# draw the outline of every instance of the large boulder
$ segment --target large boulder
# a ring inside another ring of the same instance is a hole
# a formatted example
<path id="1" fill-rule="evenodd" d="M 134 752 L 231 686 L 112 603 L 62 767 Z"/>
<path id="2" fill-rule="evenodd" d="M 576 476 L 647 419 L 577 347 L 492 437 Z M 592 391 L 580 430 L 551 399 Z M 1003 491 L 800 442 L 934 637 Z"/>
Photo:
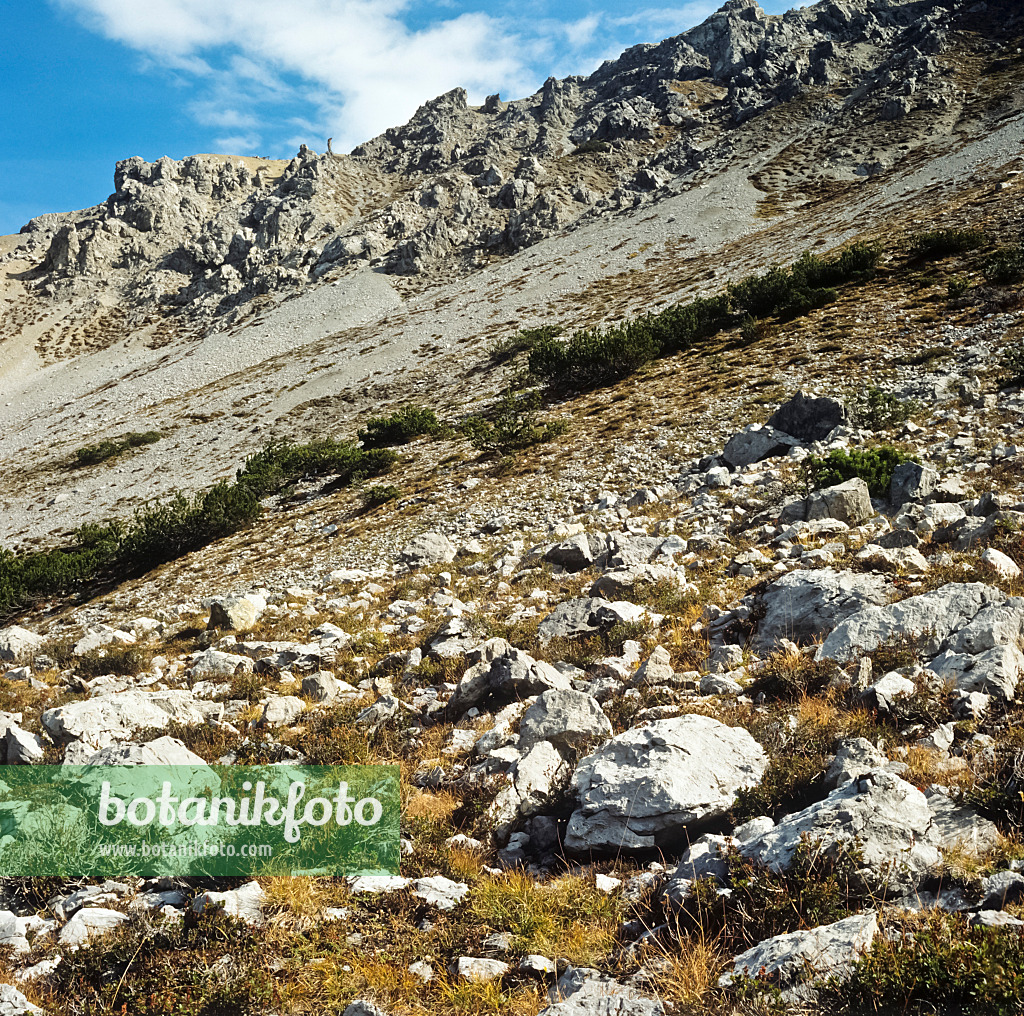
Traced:
<path id="1" fill-rule="evenodd" d="M 28 1000 L 25 995 L 11 984 L 0 984 L 0 1016 L 45 1016 L 45 1011 Z"/>
<path id="2" fill-rule="evenodd" d="M 926 798 L 932 813 L 933 832 L 939 847 L 944 850 L 959 849 L 975 856 L 984 854 L 995 849 L 1000 839 L 998 828 L 990 821 L 981 817 L 969 807 L 955 803 L 944 789 L 933 786 L 926 791 Z"/>
<path id="3" fill-rule="evenodd" d="M 725 446 L 721 456 L 722 460 L 735 469 L 761 461 L 766 458 L 787 455 L 792 448 L 800 443 L 797 439 L 772 427 L 755 424 L 733 435 Z"/>
<path id="4" fill-rule="evenodd" d="M 869 605 L 884 605 L 888 599 L 888 586 L 884 579 L 876 575 L 828 569 L 805 570 L 799 569 L 788 573 L 769 586 L 762 595 L 763 616 L 758 625 L 753 644 L 756 650 L 772 649 L 782 638 L 798 642 L 813 640 L 830 632 L 841 622 Z"/>
<path id="5" fill-rule="evenodd" d="M 254 927 L 262 926 L 264 922 L 263 904 L 267 895 L 258 882 L 251 881 L 236 888 L 222 892 L 208 891 L 197 897 L 192 904 L 192 911 L 197 914 L 218 911 Z"/>
<path id="6" fill-rule="evenodd" d="M 45 642 L 44 638 L 22 627 L 16 625 L 0 629 L 0 662 L 18 662 L 29 657 L 40 649 Z"/>
<path id="7" fill-rule="evenodd" d="M 605 538 L 585 533 L 578 533 L 549 548 L 543 556 L 543 560 L 574 572 L 582 570 L 592 565 L 598 556 L 606 550 Z"/>
<path id="8" fill-rule="evenodd" d="M 483 704 L 496 705 L 522 699 L 554 689 L 571 690 L 572 681 L 548 663 L 536 660 L 524 651 L 514 647 L 503 639 L 497 638 L 488 641 L 467 655 L 469 666 L 449 699 L 448 708 L 449 715 L 456 716 L 475 706 Z"/>
<path id="9" fill-rule="evenodd" d="M 837 426 L 849 424 L 849 414 L 843 403 L 835 399 L 824 397 L 809 397 L 802 392 L 798 392 L 795 396 L 780 406 L 767 422 L 769 426 L 781 431 L 805 443 L 824 440 Z"/>
<path id="10" fill-rule="evenodd" d="M 839 520 L 851 526 L 855 526 L 875 516 L 867 485 L 863 479 L 856 477 L 842 483 L 817 491 L 809 496 L 806 501 L 805 521 L 812 521 L 828 518 Z"/>
<path id="11" fill-rule="evenodd" d="M 661 1002 L 644 995 L 637 988 L 624 985 L 594 969 L 588 968 L 570 967 L 559 979 L 549 995 L 554 1002 L 541 1011 L 539 1016 L 665 1016 L 666 1010 Z"/>
<path id="12" fill-rule="evenodd" d="M 535 703 L 528 708 L 521 721 L 520 728 L 520 747 L 525 748 L 542 741 L 547 741 L 560 748 L 570 748 L 593 738 L 609 738 L 613 732 L 612 726 L 597 700 L 585 693 L 570 689 L 552 689 L 541 694 Z"/>
<path id="13" fill-rule="evenodd" d="M 916 462 L 902 462 L 894 468 L 890 484 L 889 499 L 894 506 L 899 507 L 908 502 L 924 500 L 934 492 L 939 480 L 938 473 L 930 467 Z"/>
<path id="14" fill-rule="evenodd" d="M 456 554 L 456 548 L 444 534 L 437 532 L 428 532 L 414 537 L 401 548 L 398 559 L 410 567 L 421 567 L 435 564 L 452 562 Z"/>
<path id="15" fill-rule="evenodd" d="M 540 741 L 534 745 L 512 766 L 507 775 L 507 784 L 499 791 L 487 812 L 488 820 L 497 840 L 504 844 L 517 824 L 553 806 L 566 790 L 572 768 L 562 757 L 554 745 L 546 741 Z"/>
<path id="16" fill-rule="evenodd" d="M 764 750 L 744 728 L 728 726 L 709 717 L 691 714 L 631 729 L 613 738 L 579 763 L 571 784 L 579 804 L 569 820 L 565 848 L 575 852 L 653 848 L 676 843 L 704 823 L 723 816 L 733 804 L 737 790 L 757 784 L 768 764 Z"/>
<path id="17" fill-rule="evenodd" d="M 608 535 L 606 552 L 599 563 L 604 567 L 612 569 L 625 568 L 641 568 L 648 564 L 673 565 L 675 555 L 685 549 L 685 543 L 679 536 L 650 536 L 639 534 L 617 532 Z"/>
<path id="18" fill-rule="evenodd" d="M 126 766 L 149 765 L 206 767 L 207 763 L 202 757 L 193 752 L 179 739 L 169 736 L 164 736 L 146 743 L 112 745 L 102 749 L 87 760 L 88 765 Z"/>
<path id="19" fill-rule="evenodd" d="M 47 710 L 42 715 L 42 724 L 56 741 L 82 740 L 100 749 L 116 741 L 124 741 L 137 731 L 147 729 L 165 729 L 172 720 L 186 724 L 199 724 L 205 722 L 205 716 L 189 691 L 180 690 L 150 692 L 132 690 L 108 695 L 100 695 Z"/>
<path id="20" fill-rule="evenodd" d="M 873 913 L 865 913 L 843 919 L 833 924 L 777 936 L 761 942 L 734 958 L 733 969 L 722 975 L 718 984 L 723 987 L 730 986 L 735 979 L 752 978 L 775 985 L 787 1002 L 813 1002 L 818 997 L 814 985 L 830 979 L 847 980 L 852 972 L 854 962 L 869 949 L 878 931 L 877 916 Z"/>
<path id="21" fill-rule="evenodd" d="M 200 677 L 206 675 L 215 675 L 232 676 L 237 673 L 252 673 L 254 669 L 253 660 L 249 657 L 225 652 L 211 647 L 204 651 L 196 653 L 191 662 L 188 672 L 194 677 Z"/>
<path id="22" fill-rule="evenodd" d="M 643 607 L 624 601 L 611 601 L 598 597 L 581 597 L 565 601 L 557 606 L 538 626 L 539 640 L 546 642 L 554 638 L 596 634 L 610 629 L 619 623 L 629 623 L 647 619 L 654 625 L 661 621 L 660 615 L 651 614 Z"/>
<path id="23" fill-rule="evenodd" d="M 635 597 L 644 589 L 660 583 L 677 587 L 681 590 L 688 588 L 684 570 L 680 567 L 650 564 L 644 564 L 635 566 L 615 568 L 604 573 L 593 583 L 588 592 L 591 597 L 602 597 L 620 601 L 624 598 Z"/>
<path id="24" fill-rule="evenodd" d="M 77 911 L 60 932 L 59 937 L 60 944 L 74 951 L 93 940 L 109 933 L 128 920 L 127 914 L 101 907 L 84 907 Z"/>
<path id="25" fill-rule="evenodd" d="M 929 662 L 928 667 L 942 678 L 954 683 L 958 691 L 963 693 L 980 692 L 998 696 L 1007 701 L 1014 701 L 1018 683 L 1024 672 L 1024 654 L 1014 643 L 995 647 L 974 655 L 960 654 L 947 650 Z"/>
<path id="26" fill-rule="evenodd" d="M 865 889 L 875 893 L 912 891 L 940 862 L 940 839 L 933 825 L 933 814 L 925 795 L 912 785 L 887 772 L 876 771 L 846 783 L 830 793 L 826 799 L 788 816 L 772 829 L 740 846 L 740 853 L 777 872 L 783 872 L 791 867 L 801 842 L 811 842 L 826 856 L 834 856 L 841 850 L 858 851 L 862 860 L 857 874 Z"/>
<path id="27" fill-rule="evenodd" d="M 947 525 L 936 529 L 933 538 L 934 543 L 951 543 L 954 550 L 961 552 L 986 545 L 1002 532 L 1008 531 L 1018 531 L 1024 528 L 1024 513 L 1011 510 L 1001 510 L 984 517 L 966 516 L 952 521 Z"/>
<path id="28" fill-rule="evenodd" d="M 266 606 L 266 602 L 262 596 L 250 595 L 218 598 L 210 605 L 210 615 L 208 627 L 212 629 L 247 631 L 253 627 Z"/>
<path id="29" fill-rule="evenodd" d="M 938 653 L 944 641 L 954 632 L 967 626 L 986 607 L 1004 604 L 1006 595 L 998 588 L 979 583 L 950 583 L 938 589 L 885 606 L 868 606 L 849 615 L 831 631 L 817 651 L 816 659 L 833 659 L 841 663 L 850 662 L 896 638 L 911 636 L 922 638 L 922 651 L 928 658 Z"/>

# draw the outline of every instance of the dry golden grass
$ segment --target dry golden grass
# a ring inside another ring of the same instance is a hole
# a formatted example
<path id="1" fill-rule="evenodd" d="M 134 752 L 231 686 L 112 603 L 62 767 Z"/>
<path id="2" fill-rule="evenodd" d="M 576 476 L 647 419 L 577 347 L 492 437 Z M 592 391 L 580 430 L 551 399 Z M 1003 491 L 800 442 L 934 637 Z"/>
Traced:
<path id="1" fill-rule="evenodd" d="M 444 791 L 431 792 L 412 787 L 403 786 L 403 816 L 407 819 L 424 819 L 434 824 L 446 824 L 453 813 L 462 803 L 456 796 Z"/>
<path id="2" fill-rule="evenodd" d="M 501 982 L 473 983 L 457 979 L 440 964 L 436 964 L 433 978 L 426 983 L 409 971 L 407 959 L 392 959 L 384 955 L 368 955 L 359 950 L 349 950 L 321 955 L 290 974 L 286 989 L 287 1011 L 294 1013 L 342 1012 L 353 998 L 369 999 L 393 1016 L 492 1016 L 497 1013 L 512 1016 L 535 1016 L 545 1003 L 540 991 L 532 985 L 503 986 Z"/>
<path id="3" fill-rule="evenodd" d="M 918 786 L 927 786 L 933 783 L 940 783 L 955 791 L 965 791 L 974 787 L 977 781 L 975 772 L 964 760 L 958 757 L 949 758 L 945 754 L 934 749 L 915 745 L 900 753 L 899 760 L 907 763 L 910 769 L 904 778 Z"/>
<path id="4" fill-rule="evenodd" d="M 689 1009 L 698 1009 L 704 1006 L 717 987 L 717 981 L 729 958 L 719 939 L 699 933 L 680 936 L 676 941 L 666 944 L 658 943 L 647 948 L 641 956 L 641 961 L 649 964 L 653 972 L 649 982 L 657 997 L 675 1006 L 683 1006 Z"/>
<path id="5" fill-rule="evenodd" d="M 470 912 L 494 930 L 509 933 L 517 950 L 551 956 L 564 956 L 575 964 L 592 965 L 605 959 L 613 947 L 622 909 L 617 898 L 598 890 L 588 878 L 569 874 L 542 883 L 525 872 L 516 870 L 486 879 L 477 885 L 470 900 Z"/>
<path id="6" fill-rule="evenodd" d="M 322 911 L 324 907 L 337 905 L 344 896 L 343 884 L 337 879 L 328 877 L 302 876 L 266 876 L 259 880 L 266 895 L 266 905 L 269 909 L 282 908 L 296 915 L 314 916 Z"/>

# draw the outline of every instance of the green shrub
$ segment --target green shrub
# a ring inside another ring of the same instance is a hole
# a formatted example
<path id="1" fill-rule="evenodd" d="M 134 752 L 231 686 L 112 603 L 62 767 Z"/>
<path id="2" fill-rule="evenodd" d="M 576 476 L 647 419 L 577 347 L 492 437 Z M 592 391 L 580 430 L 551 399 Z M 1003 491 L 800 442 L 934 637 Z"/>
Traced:
<path id="1" fill-rule="evenodd" d="M 911 240 L 909 251 L 910 257 L 916 260 L 935 260 L 977 249 L 987 242 L 986 234 L 980 229 L 945 228 L 918 233 Z"/>
<path id="2" fill-rule="evenodd" d="M 1004 386 L 1014 386 L 1024 383 L 1024 344 L 1019 342 L 1004 349 L 1000 362 L 1000 368 L 999 383 Z"/>
<path id="3" fill-rule="evenodd" d="M 545 325 L 532 328 L 522 329 L 510 338 L 496 341 L 490 346 L 488 351 L 491 361 L 496 364 L 506 363 L 521 353 L 528 353 L 541 341 L 557 338 L 563 331 L 563 327 L 556 325 Z"/>
<path id="4" fill-rule="evenodd" d="M 84 446 L 75 452 L 75 465 L 80 466 L 93 465 L 117 456 L 132 448 L 154 443 L 162 438 L 162 433 L 155 431 L 146 432 L 130 432 L 117 439 L 107 439 L 96 444 Z"/>
<path id="5" fill-rule="evenodd" d="M 955 276 L 947 282 L 947 296 L 949 300 L 954 302 L 963 298 L 971 288 L 971 281 L 969 277 L 965 276 Z"/>
<path id="6" fill-rule="evenodd" d="M 829 260 L 807 251 L 788 269 L 777 267 L 762 275 L 749 277 L 729 287 L 729 295 L 737 309 L 754 317 L 777 315 L 788 318 L 798 317 L 837 299 L 836 286 L 853 281 L 863 281 L 875 271 L 881 250 L 873 244 L 859 243 L 847 246 Z"/>
<path id="7" fill-rule="evenodd" d="M 858 909 L 865 900 L 865 890 L 856 872 L 863 865 L 858 849 L 822 850 L 820 842 L 809 840 L 805 834 L 795 851 L 787 872 L 772 872 L 732 851 L 729 856 L 728 895 L 720 895 L 715 879 L 698 879 L 691 888 L 691 895 L 684 901 L 682 923 L 699 929 L 701 933 L 717 939 L 728 953 L 738 952 L 759 941 L 798 930 L 834 923 Z"/>
<path id="8" fill-rule="evenodd" d="M 776 267 L 761 275 L 751 276 L 737 283 L 730 284 L 729 291 L 733 304 L 753 317 L 763 317 L 771 315 L 788 303 L 793 291 L 793 280 L 791 274 L 787 269 Z"/>
<path id="9" fill-rule="evenodd" d="M 897 395 L 873 386 L 858 390 L 848 404 L 854 419 L 858 426 L 878 431 L 903 423 L 921 408 L 920 403 L 912 399 L 902 399 Z"/>
<path id="10" fill-rule="evenodd" d="M 261 498 L 277 492 L 307 476 L 335 475 L 337 486 L 347 486 L 373 476 L 381 475 L 389 471 L 398 458 L 397 454 L 387 449 L 363 449 L 351 442 L 322 439 L 306 445 L 296 445 L 289 442 L 275 442 L 247 458 L 245 465 L 237 474 L 237 481 Z"/>
<path id="11" fill-rule="evenodd" d="M 538 411 L 540 404 L 540 395 L 536 390 L 518 388 L 514 383 L 508 385 L 503 392 L 496 408 L 489 419 L 479 416 L 470 417 L 463 422 L 461 430 L 471 446 L 480 451 L 505 457 L 531 446 L 548 440 L 565 430 L 561 422 L 541 425 L 538 421 Z"/>
<path id="12" fill-rule="evenodd" d="M 930 369 L 937 361 L 952 357 L 952 352 L 947 346 L 930 346 L 912 353 L 905 354 L 895 359 L 897 364 L 909 366 L 924 366 Z"/>
<path id="13" fill-rule="evenodd" d="M 191 499 L 179 493 L 167 501 L 138 510 L 126 527 L 118 546 L 116 561 L 134 573 L 138 573 L 156 565 L 174 559 L 243 528 L 259 516 L 261 509 L 257 493 L 245 484 L 222 481 Z"/>
<path id="14" fill-rule="evenodd" d="M 983 264 L 982 269 L 985 279 L 989 284 L 999 286 L 1008 286 L 1024 280 L 1024 243 L 1014 246 L 1008 246 L 1000 248 Z"/>
<path id="15" fill-rule="evenodd" d="M 69 954 L 38 991 L 46 1011 L 72 1016 L 98 1016 L 101 1012 L 123 1016 L 184 1016 L 188 1014 L 255 1016 L 272 1010 L 280 993 L 267 966 L 267 939 L 236 919 L 218 914 L 156 924 L 136 913 L 114 931 Z M 185 955 L 197 958 L 195 962 L 182 962 Z"/>
<path id="16" fill-rule="evenodd" d="M 362 491 L 363 506 L 367 509 L 378 507 L 397 499 L 402 495 L 401 489 L 394 485 L 371 485 Z"/>
<path id="17" fill-rule="evenodd" d="M 730 285 L 725 293 L 709 298 L 701 298 L 612 327 L 587 329 L 562 340 L 554 330 L 531 337 L 528 364 L 530 373 L 550 385 L 581 388 L 610 382 L 631 374 L 650 360 L 685 350 L 738 322 L 776 315 L 792 318 L 837 299 L 835 286 L 869 277 L 876 265 L 881 251 L 872 244 L 859 243 L 850 245 L 828 260 L 808 252 L 789 269 L 777 268 Z M 748 324 L 744 342 L 761 333 L 756 326 Z"/>
<path id="18" fill-rule="evenodd" d="M 423 435 L 437 435 L 443 433 L 446 429 L 433 410 L 410 404 L 403 406 L 387 417 L 372 417 L 367 421 L 366 428 L 358 431 L 358 436 L 365 449 L 373 449 L 406 444 L 414 438 Z"/>
<path id="19" fill-rule="evenodd" d="M 817 661 L 801 653 L 777 653 L 766 658 L 756 671 L 756 676 L 746 692 L 760 702 L 760 695 L 768 699 L 794 702 L 806 695 L 814 695 L 824 690 L 839 672 L 839 666 L 832 660 Z"/>
<path id="20" fill-rule="evenodd" d="M 969 927 L 966 915 L 930 912 L 923 922 L 909 922 L 898 936 L 878 935 L 869 953 L 855 963 L 853 976 L 845 983 L 832 983 L 820 1000 L 822 1011 L 857 1012 L 941 1013 L 959 1014 L 982 1013 L 993 1016 L 1012 1016 L 1021 1012 L 1021 1000 L 1024 996 L 1024 935 L 1013 929 Z"/>
<path id="21" fill-rule="evenodd" d="M 793 275 L 803 287 L 811 289 L 834 287 L 845 283 L 870 279 L 876 270 L 881 254 L 880 245 L 859 241 L 842 248 L 838 254 L 828 260 L 807 251 L 793 267 Z"/>
<path id="22" fill-rule="evenodd" d="M 74 546 L 18 555 L 0 548 L 0 618 L 6 617 L 32 599 L 71 592 L 93 579 L 113 559 L 117 546 L 116 539 L 107 539 L 88 544 L 80 539 Z"/>
<path id="23" fill-rule="evenodd" d="M 567 342 L 551 337 L 538 341 L 529 354 L 529 369 L 531 373 L 545 380 L 575 387 L 584 387 L 612 381 L 629 375 L 661 353 L 661 347 L 653 333 L 649 317 L 606 329 L 595 328 L 576 333 Z"/>
<path id="24" fill-rule="evenodd" d="M 373 754 L 365 732 L 355 726 L 354 721 L 362 707 L 346 704 L 337 706 L 326 712 L 311 713 L 296 746 L 302 751 L 312 765 L 349 765 L 368 764 L 373 761 Z"/>
<path id="25" fill-rule="evenodd" d="M 576 147 L 570 154 L 573 156 L 579 156 L 587 154 L 602 154 L 611 151 L 611 145 L 607 142 L 594 139 L 589 139 Z"/>
<path id="26" fill-rule="evenodd" d="M 904 461 L 913 461 L 912 457 L 891 446 L 882 445 L 866 449 L 833 450 L 823 459 L 812 455 L 804 463 L 804 478 L 809 489 L 815 490 L 835 485 L 857 477 L 863 479 L 873 495 L 881 497 L 888 493 L 894 468 Z"/>
<path id="27" fill-rule="evenodd" d="M 223 481 L 190 498 L 178 492 L 166 501 L 141 507 L 128 521 L 116 520 L 103 525 L 90 524 L 79 529 L 73 546 L 19 555 L 0 549 L 0 618 L 41 597 L 68 594 L 106 576 L 127 577 L 137 575 L 248 526 L 261 512 L 260 498 L 277 492 L 305 475 L 336 475 L 336 484 L 345 485 L 388 472 L 398 456 L 386 448 L 366 451 L 351 443 L 327 439 L 307 445 L 276 443 L 249 457 L 234 483 Z"/>

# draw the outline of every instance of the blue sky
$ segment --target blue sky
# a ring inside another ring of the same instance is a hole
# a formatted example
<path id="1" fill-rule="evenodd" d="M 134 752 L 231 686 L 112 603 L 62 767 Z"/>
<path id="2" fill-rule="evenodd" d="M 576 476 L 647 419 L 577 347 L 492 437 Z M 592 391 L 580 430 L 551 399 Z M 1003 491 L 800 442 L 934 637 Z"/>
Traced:
<path id="1" fill-rule="evenodd" d="M 16 232 L 34 214 L 82 208 L 103 201 L 111 191 L 114 161 L 137 154 L 149 160 L 207 151 L 289 158 L 303 141 L 319 151 L 333 134 L 335 151 L 343 151 L 406 119 L 421 102 L 459 84 L 467 88 L 472 102 L 498 90 L 507 99 L 531 93 L 550 75 L 585 74 L 632 43 L 656 41 L 695 25 L 719 6 L 721 0 L 685 0 L 672 6 L 628 6 L 603 0 L 499 0 L 487 4 L 446 0 L 9 0 L 0 11 L 0 29 L 6 42 L 0 85 L 0 234 Z M 795 4 L 791 0 L 761 0 L 767 13 L 778 13 Z"/>

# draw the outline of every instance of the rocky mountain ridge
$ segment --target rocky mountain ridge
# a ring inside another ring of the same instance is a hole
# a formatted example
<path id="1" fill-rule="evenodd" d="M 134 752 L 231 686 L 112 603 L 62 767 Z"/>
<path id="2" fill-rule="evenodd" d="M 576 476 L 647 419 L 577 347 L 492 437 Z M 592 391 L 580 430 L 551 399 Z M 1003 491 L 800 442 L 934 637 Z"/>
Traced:
<path id="1" fill-rule="evenodd" d="M 29 252 L 46 249 L 33 290 L 37 296 L 63 298 L 112 286 L 134 315 L 183 310 L 204 318 L 231 312 L 230 322 L 254 310 L 260 297 L 284 292 L 366 265 L 393 275 L 450 277 L 578 224 L 685 190 L 728 166 L 748 162 L 767 140 L 751 121 L 778 104 L 810 99 L 816 131 L 839 135 L 852 118 L 897 120 L 917 110 L 947 111 L 962 103 L 955 62 L 944 56 L 960 26 L 984 17 L 973 4 L 919 0 L 903 3 L 824 3 L 772 17 L 747 0 L 729 3 L 702 25 L 657 45 L 636 46 L 587 77 L 548 80 L 534 96 L 506 103 L 494 96 L 481 108 L 469 108 L 464 90 L 458 88 L 423 105 L 408 123 L 355 148 L 350 156 L 321 156 L 306 147 L 288 164 L 196 156 L 147 164 L 137 156 L 117 164 L 114 193 L 103 204 L 79 213 L 40 216 L 24 227 Z M 796 183 L 807 187 L 872 173 L 873 160 L 835 151 L 821 161 L 809 159 Z"/>

